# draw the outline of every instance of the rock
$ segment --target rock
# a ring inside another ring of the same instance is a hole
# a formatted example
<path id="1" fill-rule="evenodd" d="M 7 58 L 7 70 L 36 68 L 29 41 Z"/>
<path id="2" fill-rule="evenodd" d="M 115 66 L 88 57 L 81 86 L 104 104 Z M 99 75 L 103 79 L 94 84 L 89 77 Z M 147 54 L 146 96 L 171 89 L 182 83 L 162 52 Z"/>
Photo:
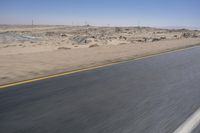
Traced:
<path id="1" fill-rule="evenodd" d="M 115 27 L 115 32 L 117 33 L 121 32 L 121 28 L 119 27 Z"/>
<path id="2" fill-rule="evenodd" d="M 162 40 L 165 40 L 166 38 L 167 37 L 163 36 L 159 38 Z"/>
<path id="3" fill-rule="evenodd" d="M 64 47 L 59 47 L 58 50 L 68 50 L 72 48 Z"/>
<path id="4" fill-rule="evenodd" d="M 135 41 L 140 42 L 146 42 L 142 39 L 138 39 Z"/>
<path id="5" fill-rule="evenodd" d="M 195 33 L 193 33 L 192 36 L 192 38 L 198 38 L 199 36 Z"/>
<path id="6" fill-rule="evenodd" d="M 195 38 L 199 37 L 196 33 L 184 32 L 186 33 L 182 33 L 181 37 L 186 38 Z"/>
<path id="7" fill-rule="evenodd" d="M 111 40 L 115 39 L 115 40 L 119 38 L 116 37 L 109 37 L 107 38 Z"/>
<path id="8" fill-rule="evenodd" d="M 159 38 L 152 38 L 151 42 L 152 41 L 153 42 L 162 40 Z"/>
<path id="9" fill-rule="evenodd" d="M 144 37 L 143 36 L 144 42 L 147 42 L 148 40 L 148 38 Z"/>
<path id="10" fill-rule="evenodd" d="M 97 44 L 93 44 L 89 46 L 89 48 L 98 47 L 100 46 Z"/>
<path id="11" fill-rule="evenodd" d="M 127 43 L 121 43 L 118 45 L 125 45 L 129 43 Z"/>
<path id="12" fill-rule="evenodd" d="M 76 36 L 70 39 L 71 40 L 74 42 L 76 43 L 74 44 L 84 45 L 89 43 L 93 41 L 90 39 L 89 38 L 91 37 L 87 36 L 83 36 L 77 35 L 79 36 Z"/>
<path id="13" fill-rule="evenodd" d="M 91 40 L 86 39 L 84 43 L 86 44 L 92 42 Z"/>
<path id="14" fill-rule="evenodd" d="M 190 38 L 191 37 L 191 33 L 187 32 L 184 33 L 183 34 L 182 32 L 181 37 L 186 38 Z"/>
<path id="15" fill-rule="evenodd" d="M 119 39 L 122 40 L 127 40 L 127 38 L 123 36 L 120 36 Z"/>
<path id="16" fill-rule="evenodd" d="M 87 37 L 83 36 L 76 36 L 72 38 L 72 42 L 73 41 L 79 44 L 86 44 L 87 42 Z"/>
<path id="17" fill-rule="evenodd" d="M 61 33 L 60 36 L 63 37 L 67 37 L 67 35 L 63 33 Z"/>
<path id="18" fill-rule="evenodd" d="M 91 36 L 91 38 L 96 39 L 98 37 L 94 36 Z"/>
<path id="19" fill-rule="evenodd" d="M 175 38 L 178 38 L 178 35 L 174 35 Z"/>
<path id="20" fill-rule="evenodd" d="M 54 36 L 56 34 L 53 32 L 47 32 L 46 31 L 45 36 Z"/>
<path id="21" fill-rule="evenodd" d="M 144 37 L 142 38 L 138 38 L 134 41 L 139 42 L 147 42 L 148 40 L 148 38 Z"/>

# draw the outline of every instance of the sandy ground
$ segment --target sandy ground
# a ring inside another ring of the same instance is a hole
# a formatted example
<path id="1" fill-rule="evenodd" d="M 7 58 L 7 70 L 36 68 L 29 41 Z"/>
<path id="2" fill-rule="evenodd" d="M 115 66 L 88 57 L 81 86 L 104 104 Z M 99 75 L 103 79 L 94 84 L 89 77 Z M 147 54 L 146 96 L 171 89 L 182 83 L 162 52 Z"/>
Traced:
<path id="1" fill-rule="evenodd" d="M 200 41 L 200 36 L 199 31 L 191 31 L 183 29 L 181 30 L 166 30 L 152 28 L 138 27 L 126 27 L 122 28 L 116 27 L 91 27 L 87 26 L 79 27 L 57 26 L 38 26 L 33 28 L 29 26 L 0 26 L 0 84 L 5 84 L 37 77 L 59 73 L 101 64 L 105 64 L 114 61 L 129 59 L 176 49 L 197 45 Z"/>

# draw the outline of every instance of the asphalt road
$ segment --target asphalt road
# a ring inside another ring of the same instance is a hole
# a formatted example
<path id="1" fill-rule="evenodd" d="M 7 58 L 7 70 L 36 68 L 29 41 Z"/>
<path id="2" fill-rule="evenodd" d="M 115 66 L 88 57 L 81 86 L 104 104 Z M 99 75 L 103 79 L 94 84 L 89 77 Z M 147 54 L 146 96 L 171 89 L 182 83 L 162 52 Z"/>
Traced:
<path id="1" fill-rule="evenodd" d="M 8 88 L 0 91 L 0 133 L 171 133 L 177 129 L 182 123 L 200 107 L 200 46 L 182 51 L 170 53 L 135 61 L 124 63 L 89 71 L 82 72 L 51 79 L 39 81 Z M 200 133 L 200 127 L 198 126 L 194 131 Z"/>

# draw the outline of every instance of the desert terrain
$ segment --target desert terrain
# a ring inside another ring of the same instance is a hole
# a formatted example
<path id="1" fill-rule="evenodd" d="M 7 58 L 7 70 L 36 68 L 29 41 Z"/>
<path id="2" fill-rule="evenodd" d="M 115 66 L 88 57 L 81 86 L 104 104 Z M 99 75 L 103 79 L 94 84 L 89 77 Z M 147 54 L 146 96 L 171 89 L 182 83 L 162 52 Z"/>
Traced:
<path id="1" fill-rule="evenodd" d="M 10 83 L 54 74 L 98 65 L 118 61 L 137 58 L 144 56 L 163 52 L 193 46 L 200 45 L 200 31 L 196 30 L 178 29 L 162 29 L 147 27 L 98 27 L 86 25 L 87 26 L 43 26 L 26 26 L 22 25 L 18 26 L 14 25 L 0 25 L 0 83 L 1 85 Z"/>

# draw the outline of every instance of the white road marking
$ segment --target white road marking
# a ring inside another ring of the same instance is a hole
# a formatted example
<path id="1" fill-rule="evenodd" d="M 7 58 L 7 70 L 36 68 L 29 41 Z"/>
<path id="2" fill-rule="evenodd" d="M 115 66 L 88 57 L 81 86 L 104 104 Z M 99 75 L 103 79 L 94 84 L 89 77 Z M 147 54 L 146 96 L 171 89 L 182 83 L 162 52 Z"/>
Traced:
<path id="1" fill-rule="evenodd" d="M 200 107 L 196 112 L 191 115 L 182 125 L 180 125 L 178 129 L 173 132 L 175 133 L 192 133 L 192 132 L 200 123 Z"/>

